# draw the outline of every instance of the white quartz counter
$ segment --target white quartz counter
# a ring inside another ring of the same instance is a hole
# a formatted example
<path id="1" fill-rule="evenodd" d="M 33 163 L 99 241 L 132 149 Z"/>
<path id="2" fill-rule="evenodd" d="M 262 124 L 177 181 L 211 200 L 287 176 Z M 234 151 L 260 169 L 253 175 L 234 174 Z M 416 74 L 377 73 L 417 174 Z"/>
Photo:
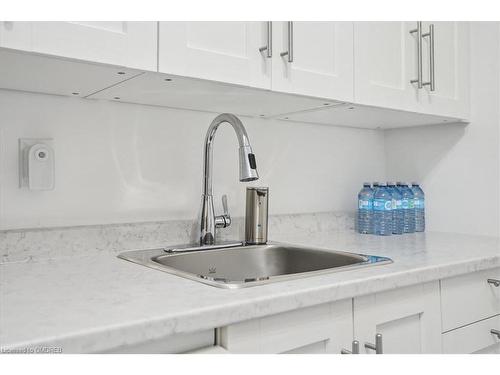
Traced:
<path id="1" fill-rule="evenodd" d="M 416 234 L 384 238 L 345 232 L 310 234 L 287 236 L 287 242 L 390 257 L 395 263 L 235 290 L 220 289 L 178 277 L 116 258 L 116 254 L 108 252 L 28 262 L 0 264 L 0 348 L 12 348 L 44 345 L 62 347 L 64 352 L 92 352 L 108 350 L 127 344 L 133 344 L 170 335 L 214 328 L 249 319 L 322 303 L 386 290 L 500 266 L 500 238 L 438 233 Z"/>

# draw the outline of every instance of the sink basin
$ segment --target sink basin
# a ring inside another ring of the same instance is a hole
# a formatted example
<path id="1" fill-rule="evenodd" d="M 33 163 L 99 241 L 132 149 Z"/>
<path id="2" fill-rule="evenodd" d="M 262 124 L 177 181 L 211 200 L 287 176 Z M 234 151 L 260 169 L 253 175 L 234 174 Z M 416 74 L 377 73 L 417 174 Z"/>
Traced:
<path id="1" fill-rule="evenodd" d="M 223 248 L 214 246 L 201 250 L 193 251 L 187 248 L 163 249 L 131 251 L 121 253 L 118 257 L 126 260 L 210 285 L 225 288 L 240 288 L 273 282 L 300 278 L 343 270 L 347 270 L 370 265 L 390 263 L 391 259 L 385 257 L 373 256 L 301 246 L 276 243 L 270 243 L 265 245 L 231 246 Z"/>

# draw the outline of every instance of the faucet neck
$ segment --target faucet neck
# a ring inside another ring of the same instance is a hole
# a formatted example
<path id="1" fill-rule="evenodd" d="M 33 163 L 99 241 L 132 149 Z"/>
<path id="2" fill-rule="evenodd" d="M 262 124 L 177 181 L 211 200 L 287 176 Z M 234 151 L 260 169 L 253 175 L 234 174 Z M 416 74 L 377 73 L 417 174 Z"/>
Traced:
<path id="1" fill-rule="evenodd" d="M 216 132 L 221 123 L 226 122 L 230 124 L 235 132 L 239 143 L 239 163 L 240 175 L 239 180 L 243 182 L 252 181 L 258 179 L 256 167 L 255 158 L 250 145 L 246 131 L 240 120 L 234 115 L 225 113 L 218 116 L 214 119 L 210 125 L 205 138 L 203 176 L 203 190 L 200 223 L 200 245 L 213 245 L 215 242 L 215 233 L 217 227 L 224 228 L 230 225 L 231 221 L 227 208 L 227 203 L 223 197 L 223 203 L 225 207 L 225 214 L 220 216 L 215 216 L 213 204 L 212 179 L 213 149 L 213 144 Z"/>
<path id="2" fill-rule="evenodd" d="M 212 195 L 213 191 L 212 186 L 213 154 L 213 144 L 216 132 L 220 124 L 227 122 L 232 126 L 236 134 L 240 148 L 250 146 L 246 131 L 242 123 L 234 114 L 225 113 L 218 116 L 213 120 L 208 129 L 205 138 L 204 155 L 203 178 L 203 196 Z"/>

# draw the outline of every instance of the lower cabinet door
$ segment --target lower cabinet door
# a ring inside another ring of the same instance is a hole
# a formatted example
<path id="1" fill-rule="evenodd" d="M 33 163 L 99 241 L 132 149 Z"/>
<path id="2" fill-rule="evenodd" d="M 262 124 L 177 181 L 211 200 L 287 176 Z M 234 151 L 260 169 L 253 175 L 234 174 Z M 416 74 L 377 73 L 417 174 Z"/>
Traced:
<path id="1" fill-rule="evenodd" d="M 376 335 L 379 334 L 383 337 L 379 340 L 379 351 L 390 354 L 437 353 L 441 353 L 441 324 L 439 282 L 437 281 L 359 297 L 354 299 L 354 339 L 360 341 L 360 353 L 375 354 Z"/>
<path id="2" fill-rule="evenodd" d="M 303 353 L 339 353 L 343 347 L 350 348 L 352 340 L 352 299 L 339 301 L 310 307 L 243 322 L 220 328 L 217 333 L 216 343 L 231 353 L 290 353 L 294 354 Z"/>

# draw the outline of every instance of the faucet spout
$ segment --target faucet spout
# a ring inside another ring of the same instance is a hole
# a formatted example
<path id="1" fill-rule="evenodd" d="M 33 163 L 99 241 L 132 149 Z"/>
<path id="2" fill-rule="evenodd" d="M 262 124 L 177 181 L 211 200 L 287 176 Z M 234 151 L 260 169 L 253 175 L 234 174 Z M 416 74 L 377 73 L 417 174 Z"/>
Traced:
<path id="1" fill-rule="evenodd" d="M 215 216 L 213 202 L 212 176 L 213 154 L 213 144 L 216 132 L 220 124 L 225 122 L 230 124 L 236 133 L 239 145 L 239 178 L 241 182 L 247 182 L 257 180 L 258 176 L 255 158 L 248 137 L 246 130 L 239 118 L 232 114 L 224 113 L 217 116 L 212 122 L 209 127 L 205 138 L 203 176 L 203 184 L 202 205 L 200 223 L 200 245 L 213 245 L 215 242 L 215 229 L 217 226 L 222 227 L 227 227 L 231 221 L 226 219 L 224 214 L 220 220 Z"/>

